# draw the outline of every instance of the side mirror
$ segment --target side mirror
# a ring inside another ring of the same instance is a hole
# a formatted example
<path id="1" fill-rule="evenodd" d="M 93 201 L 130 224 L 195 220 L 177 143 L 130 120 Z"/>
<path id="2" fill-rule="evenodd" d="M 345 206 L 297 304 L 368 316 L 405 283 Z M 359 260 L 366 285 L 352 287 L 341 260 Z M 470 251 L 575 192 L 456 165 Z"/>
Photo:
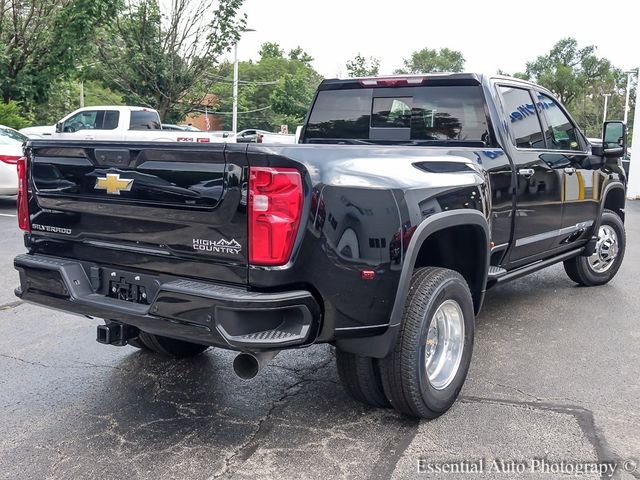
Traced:
<path id="1" fill-rule="evenodd" d="M 58 133 L 62 133 L 63 131 L 63 122 L 58 122 L 55 127 L 55 132 Z"/>
<path id="2" fill-rule="evenodd" d="M 602 155 L 607 158 L 619 158 L 625 155 L 627 147 L 627 136 L 626 125 L 620 121 L 609 121 L 604 123 L 603 130 L 603 136 Z"/>

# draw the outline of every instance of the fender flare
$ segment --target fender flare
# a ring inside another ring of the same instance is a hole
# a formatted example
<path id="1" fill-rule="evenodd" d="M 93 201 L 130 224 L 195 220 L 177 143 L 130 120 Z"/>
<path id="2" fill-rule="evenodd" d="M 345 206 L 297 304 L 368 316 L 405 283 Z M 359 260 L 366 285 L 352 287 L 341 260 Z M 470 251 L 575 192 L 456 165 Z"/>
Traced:
<path id="1" fill-rule="evenodd" d="M 407 297 L 416 260 L 422 245 L 429 236 L 437 232 L 450 227 L 470 225 L 480 229 L 484 234 L 486 241 L 486 253 L 482 263 L 479 279 L 480 287 L 478 304 L 474 306 L 477 313 L 480 309 L 486 286 L 490 257 L 489 250 L 490 232 L 488 223 L 483 213 L 477 210 L 454 210 L 435 214 L 424 220 L 417 228 L 404 254 L 402 270 L 388 328 L 385 333 L 376 336 L 357 338 L 345 338 L 336 340 L 336 346 L 342 350 L 360 355 L 376 358 L 384 358 L 390 353 L 398 335 L 405 303 Z"/>
<path id="2" fill-rule="evenodd" d="M 581 254 L 581 256 L 589 256 L 594 253 L 598 238 L 598 233 L 602 219 L 602 215 L 604 211 L 606 201 L 608 194 L 617 189 L 621 190 L 625 199 L 626 197 L 626 189 L 623 183 L 618 181 L 612 181 L 604 187 L 598 209 L 598 214 L 593 226 L 590 240 L 587 243 L 584 250 Z"/>
<path id="3" fill-rule="evenodd" d="M 602 193 L 602 198 L 600 202 L 599 208 L 599 212 L 598 216 L 594 230 L 594 235 L 599 227 L 601 222 L 602 214 L 604 210 L 606 201 L 608 194 L 614 190 L 618 189 L 622 190 L 623 196 L 626 200 L 626 189 L 623 183 L 618 181 L 614 181 L 608 183 L 605 187 Z"/>

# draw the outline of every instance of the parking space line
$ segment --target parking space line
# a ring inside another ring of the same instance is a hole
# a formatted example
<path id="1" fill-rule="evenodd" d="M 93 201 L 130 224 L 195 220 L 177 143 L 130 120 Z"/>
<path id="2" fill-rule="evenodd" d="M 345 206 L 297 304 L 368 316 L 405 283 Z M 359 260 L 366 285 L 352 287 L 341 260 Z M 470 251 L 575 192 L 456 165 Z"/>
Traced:
<path id="1" fill-rule="evenodd" d="M 0 216 L 13 217 L 17 217 L 15 216 L 17 215 L 13 214 L 0 213 Z"/>

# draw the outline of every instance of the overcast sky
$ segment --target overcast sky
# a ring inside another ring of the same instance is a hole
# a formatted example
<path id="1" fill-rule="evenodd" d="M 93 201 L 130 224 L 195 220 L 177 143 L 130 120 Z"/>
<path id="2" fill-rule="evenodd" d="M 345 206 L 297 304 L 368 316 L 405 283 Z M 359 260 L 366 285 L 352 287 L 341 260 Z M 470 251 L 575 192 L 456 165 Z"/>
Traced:
<path id="1" fill-rule="evenodd" d="M 390 74 L 414 51 L 424 47 L 435 48 L 446 47 L 462 51 L 466 60 L 466 70 L 493 73 L 498 69 L 511 73 L 524 70 L 526 61 L 548 52 L 554 43 L 563 37 L 574 36 L 581 46 L 592 44 L 598 47 L 597 54 L 609 59 L 618 67 L 628 69 L 640 65 L 640 0 L 597 1 L 587 0 L 539 0 L 532 2 L 497 0 L 397 0 L 393 1 L 367 0 L 245 0 L 245 10 L 248 15 L 248 27 L 257 31 L 245 33 L 239 45 L 239 59 L 257 58 L 260 45 L 267 41 L 275 41 L 287 50 L 299 45 L 314 57 L 314 67 L 325 77 L 346 76 L 345 62 L 360 52 L 366 57 L 375 56 L 381 59 L 381 74 Z M 632 29 L 630 21 L 634 16 L 639 25 Z"/>

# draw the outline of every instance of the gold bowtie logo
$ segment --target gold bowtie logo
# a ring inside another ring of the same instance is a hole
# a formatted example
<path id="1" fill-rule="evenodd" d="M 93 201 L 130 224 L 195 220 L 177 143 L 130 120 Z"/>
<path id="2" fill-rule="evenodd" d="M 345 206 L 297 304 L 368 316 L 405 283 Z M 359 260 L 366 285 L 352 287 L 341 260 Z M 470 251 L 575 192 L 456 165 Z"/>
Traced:
<path id="1" fill-rule="evenodd" d="M 120 179 L 120 174 L 113 174 L 109 173 L 104 177 L 98 177 L 96 182 L 95 189 L 106 190 L 106 193 L 109 194 L 120 195 L 120 191 L 130 191 L 132 187 L 134 180 L 132 179 Z"/>

